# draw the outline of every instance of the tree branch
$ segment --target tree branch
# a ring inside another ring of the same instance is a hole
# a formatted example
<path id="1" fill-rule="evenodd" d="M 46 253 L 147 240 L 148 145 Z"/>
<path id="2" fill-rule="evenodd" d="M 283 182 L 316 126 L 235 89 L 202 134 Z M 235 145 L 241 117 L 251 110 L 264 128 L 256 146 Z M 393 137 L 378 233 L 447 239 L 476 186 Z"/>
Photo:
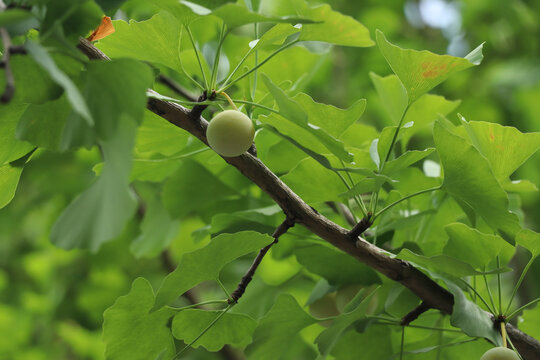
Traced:
<path id="1" fill-rule="evenodd" d="M 422 314 L 431 308 L 426 302 L 422 301 L 421 304 L 416 307 L 411 311 L 403 317 L 400 323 L 402 326 L 406 326 L 410 324 L 411 322 L 415 320 Z"/>
<path id="2" fill-rule="evenodd" d="M 231 295 L 231 298 L 229 299 L 229 303 L 237 303 L 244 293 L 247 287 L 251 281 L 256 271 L 263 259 L 266 254 L 272 246 L 278 242 L 280 236 L 287 232 L 289 228 L 294 227 L 294 219 L 286 218 L 274 232 L 273 235 L 274 241 L 260 250 L 258 254 L 254 260 L 252 264 L 246 273 L 242 278 L 237 287 Z"/>
<path id="3" fill-rule="evenodd" d="M 360 238 L 356 242 L 352 242 L 348 230 L 341 227 L 320 214 L 307 204 L 257 158 L 245 152 L 241 157 L 223 158 L 264 191 L 280 206 L 288 217 L 293 218 L 312 232 L 358 260 L 391 279 L 404 285 L 431 307 L 451 315 L 454 301 L 452 294 L 408 262 L 394 258 L 392 254 Z M 208 144 L 206 138 L 207 121 L 202 118 L 194 119 L 189 116 L 190 110 L 176 104 L 151 98 L 147 102 L 147 108 L 171 123 L 187 131 L 204 143 Z M 540 359 L 540 342 L 525 334 L 511 325 L 507 325 L 508 333 L 517 349 L 526 360 L 533 360 Z M 95 56 L 97 50 L 91 43 L 85 44 L 82 39 L 79 47 L 85 54 L 87 46 L 91 47 L 88 51 L 89 56 Z M 100 58 L 105 60 L 106 56 Z"/>

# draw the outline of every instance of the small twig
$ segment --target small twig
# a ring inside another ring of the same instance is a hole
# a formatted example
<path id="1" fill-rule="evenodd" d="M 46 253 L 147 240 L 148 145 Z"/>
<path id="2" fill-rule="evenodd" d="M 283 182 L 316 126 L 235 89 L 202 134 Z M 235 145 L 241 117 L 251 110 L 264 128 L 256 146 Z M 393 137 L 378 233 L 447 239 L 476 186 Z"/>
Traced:
<path id="1" fill-rule="evenodd" d="M 0 98 L 0 102 L 5 103 L 10 102 L 13 97 L 15 93 L 15 79 L 11 68 L 10 61 L 10 56 L 13 54 L 18 54 L 25 53 L 24 47 L 20 46 L 13 46 L 11 42 L 11 38 L 8 32 L 5 28 L 0 28 L 0 34 L 4 48 L 4 51 L 2 59 L 0 62 L 0 68 L 4 68 L 6 82 L 4 91 Z"/>
<path id="2" fill-rule="evenodd" d="M 180 85 L 170 78 L 164 75 L 160 74 L 157 78 L 158 81 L 163 84 L 176 93 L 186 99 L 193 102 L 198 101 L 196 97 L 190 93 Z"/>
<path id="3" fill-rule="evenodd" d="M 231 304 L 237 303 L 244 293 L 247 287 L 251 281 L 258 267 L 262 261 L 264 257 L 271 247 L 278 242 L 280 236 L 287 232 L 289 228 L 293 227 L 295 223 L 294 219 L 287 217 L 278 227 L 273 234 L 274 241 L 260 250 L 258 254 L 254 260 L 252 264 L 246 273 L 242 278 L 237 287 L 233 292 L 230 297 L 229 302 Z"/>
<path id="4" fill-rule="evenodd" d="M 407 314 L 402 318 L 400 324 L 403 326 L 408 326 L 411 322 L 415 320 L 422 314 L 431 308 L 431 306 L 424 301 L 423 302 Z"/>
<path id="5" fill-rule="evenodd" d="M 356 241 L 359 236 L 360 236 L 371 226 L 372 222 L 372 213 L 368 212 L 366 217 L 362 218 L 353 228 L 353 229 L 349 231 L 348 235 L 354 240 Z"/>

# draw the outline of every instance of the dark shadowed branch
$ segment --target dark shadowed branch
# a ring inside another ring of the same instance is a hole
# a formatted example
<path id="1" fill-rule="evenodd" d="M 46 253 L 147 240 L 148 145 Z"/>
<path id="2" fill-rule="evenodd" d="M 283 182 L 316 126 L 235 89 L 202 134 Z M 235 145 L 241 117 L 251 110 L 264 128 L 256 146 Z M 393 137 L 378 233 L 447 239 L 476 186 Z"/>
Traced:
<path id="1" fill-rule="evenodd" d="M 232 292 L 230 300 L 229 298 L 229 303 L 237 303 L 244 293 L 247 287 L 251 281 L 257 269 L 262 261 L 264 257 L 271 247 L 279 241 L 279 237 L 288 231 L 288 229 L 294 226 L 294 219 L 286 218 L 273 233 L 274 241 L 260 250 L 250 267 L 237 286 L 237 288 Z"/>

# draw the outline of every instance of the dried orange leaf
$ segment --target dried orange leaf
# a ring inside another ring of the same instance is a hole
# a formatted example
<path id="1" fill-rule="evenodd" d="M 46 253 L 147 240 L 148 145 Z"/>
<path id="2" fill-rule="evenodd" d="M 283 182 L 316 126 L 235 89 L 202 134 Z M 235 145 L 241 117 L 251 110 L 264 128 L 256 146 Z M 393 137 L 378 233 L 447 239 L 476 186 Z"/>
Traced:
<path id="1" fill-rule="evenodd" d="M 110 17 L 106 16 L 104 16 L 100 24 L 87 39 L 87 40 L 92 41 L 96 41 L 106 37 L 107 36 L 115 32 L 115 29 L 113 25 Z"/>

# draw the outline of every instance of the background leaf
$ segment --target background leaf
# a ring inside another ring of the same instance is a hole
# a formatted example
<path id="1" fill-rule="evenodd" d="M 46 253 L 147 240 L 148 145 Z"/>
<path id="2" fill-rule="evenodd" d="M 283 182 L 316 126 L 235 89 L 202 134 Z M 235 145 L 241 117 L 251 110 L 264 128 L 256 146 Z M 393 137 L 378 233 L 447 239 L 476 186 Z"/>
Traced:
<path id="1" fill-rule="evenodd" d="M 253 341 L 246 350 L 249 357 L 263 360 L 279 358 L 285 351 L 300 330 L 314 323 L 316 320 L 304 312 L 298 304 L 296 300 L 290 295 L 280 295 L 275 302 L 274 306 L 270 310 L 260 321 L 253 336 Z"/>
<path id="2" fill-rule="evenodd" d="M 139 358 L 152 359 L 165 350 L 164 359 L 171 359 L 175 353 L 174 341 L 167 324 L 174 313 L 171 309 L 162 309 L 156 312 L 149 313 L 154 303 L 154 294 L 150 284 L 145 278 L 136 278 L 133 283 L 129 293 L 117 299 L 115 303 L 104 312 L 103 337 L 106 347 L 106 355 L 108 359 L 132 359 Z"/>
<path id="3" fill-rule="evenodd" d="M 136 207 L 136 201 L 132 192 L 128 187 L 131 165 L 133 141 L 135 133 L 135 125 L 130 118 L 122 118 L 119 122 L 115 136 L 105 141 L 100 142 L 104 158 L 104 167 L 101 176 L 66 208 L 55 223 L 51 232 L 51 241 L 57 246 L 65 249 L 82 248 L 96 252 L 103 243 L 111 240 L 122 232 L 126 223 L 132 216 Z"/>

